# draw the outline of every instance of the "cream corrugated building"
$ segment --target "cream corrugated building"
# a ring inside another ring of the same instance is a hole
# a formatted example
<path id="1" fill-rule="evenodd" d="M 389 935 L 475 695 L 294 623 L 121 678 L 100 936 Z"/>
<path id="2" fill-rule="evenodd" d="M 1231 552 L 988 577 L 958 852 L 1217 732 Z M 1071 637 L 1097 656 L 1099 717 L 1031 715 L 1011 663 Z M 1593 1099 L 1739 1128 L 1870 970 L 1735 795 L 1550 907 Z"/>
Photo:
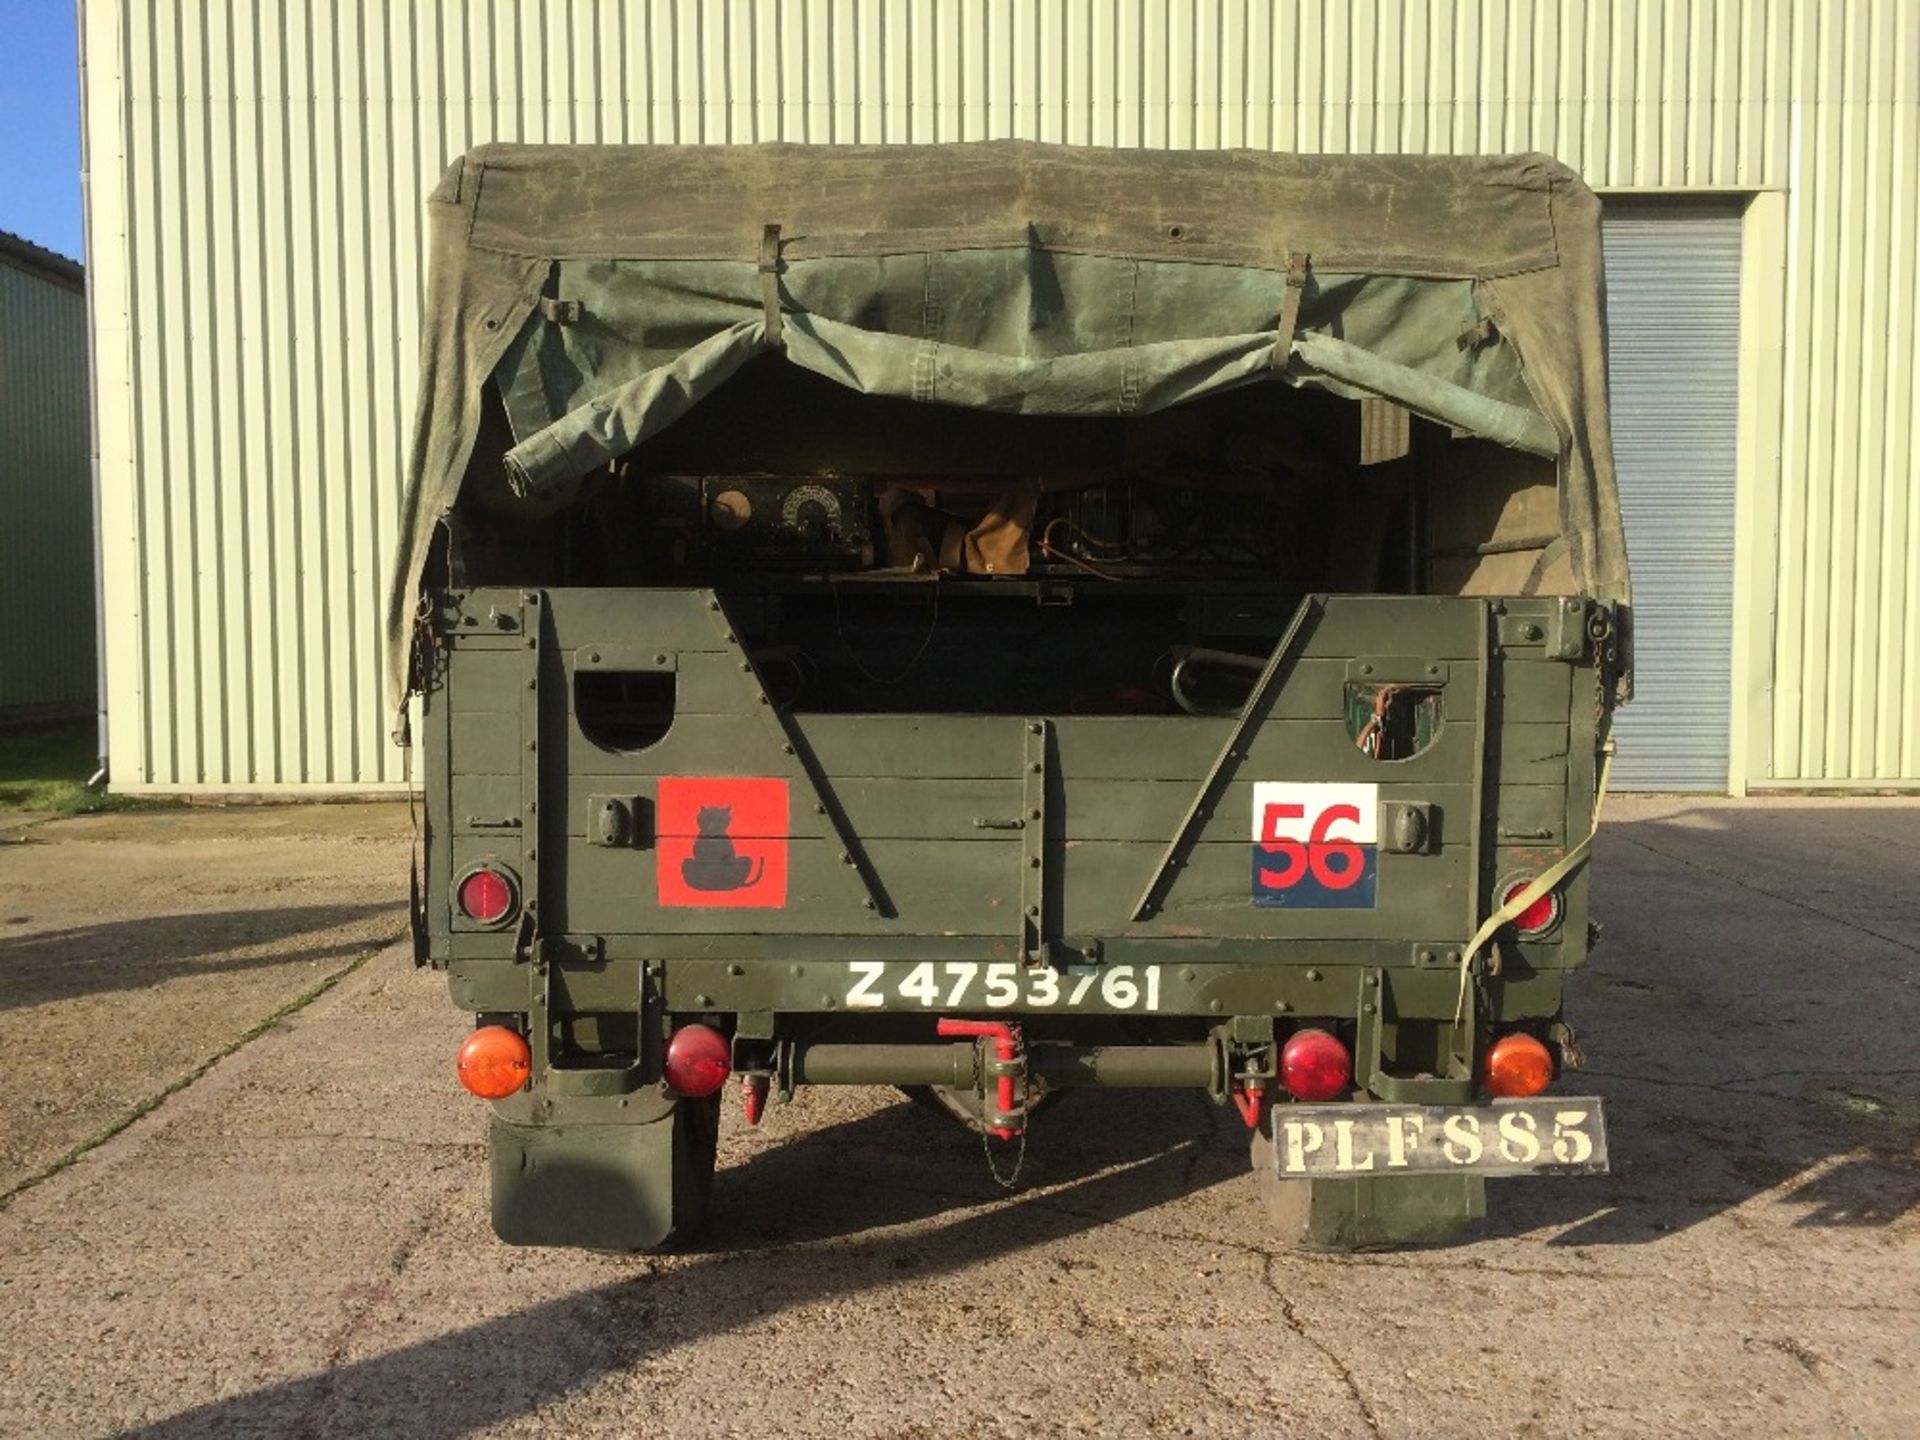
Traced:
<path id="1" fill-rule="evenodd" d="M 402 781 L 380 702 L 379 625 L 411 409 L 423 251 L 421 199 L 449 159 L 476 142 L 948 142 L 1011 136 L 1090 145 L 1448 152 L 1541 149 L 1572 164 L 1609 197 L 1608 261 L 1617 435 L 1639 606 L 1640 700 L 1623 720 L 1620 779 L 1646 787 L 1920 786 L 1920 472 L 1915 313 L 1920 274 L 1920 5 L 1911 0 L 1111 0 L 336 0 L 273 7 L 178 0 L 85 0 L 82 31 L 111 750 L 116 787 L 146 790 L 368 789 Z"/>

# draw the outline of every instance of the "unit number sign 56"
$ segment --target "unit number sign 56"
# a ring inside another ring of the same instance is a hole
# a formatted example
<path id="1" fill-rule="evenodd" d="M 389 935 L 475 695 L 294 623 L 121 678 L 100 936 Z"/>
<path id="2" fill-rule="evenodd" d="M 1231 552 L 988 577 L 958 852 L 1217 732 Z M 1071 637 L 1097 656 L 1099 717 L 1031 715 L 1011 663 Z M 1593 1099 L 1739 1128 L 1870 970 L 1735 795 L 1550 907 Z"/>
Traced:
<path id="1" fill-rule="evenodd" d="M 1378 786 L 1373 784 L 1306 782 L 1257 782 L 1253 788 L 1251 898 L 1255 906 L 1274 908 L 1369 908 L 1376 903 L 1378 854 Z"/>

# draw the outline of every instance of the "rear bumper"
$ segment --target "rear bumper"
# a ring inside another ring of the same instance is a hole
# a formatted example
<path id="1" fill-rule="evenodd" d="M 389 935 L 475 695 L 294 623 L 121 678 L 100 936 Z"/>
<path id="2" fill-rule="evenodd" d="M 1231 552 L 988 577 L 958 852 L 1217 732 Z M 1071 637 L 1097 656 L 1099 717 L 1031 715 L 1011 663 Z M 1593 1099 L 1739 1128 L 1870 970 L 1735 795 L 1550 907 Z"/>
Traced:
<path id="1" fill-rule="evenodd" d="M 925 959 L 856 942 L 814 947 L 778 945 L 778 959 L 743 945 L 734 959 L 705 954 L 673 959 L 606 958 L 549 941 L 546 973 L 556 1008 L 578 1012 L 631 1012 L 652 995 L 670 1012 L 903 1018 L 911 1016 L 984 1015 L 1031 1022 L 1051 1017 L 1153 1018 L 1247 1016 L 1357 1020 L 1370 1003 L 1399 1019 L 1452 1021 L 1459 998 L 1458 945 L 1389 942 L 1366 946 L 1265 944 L 1235 956 L 1219 943 L 1111 945 L 1101 963 L 1055 967 L 1022 966 L 982 944 L 914 947 Z M 1566 971 L 1539 965 L 1517 947 L 1504 947 L 1509 958 L 1500 976 L 1476 984 L 1485 1020 L 1499 1022 L 1558 1014 Z M 454 1004 L 472 1012 L 525 1012 L 542 973 L 536 967 L 492 958 L 453 961 L 448 970 Z"/>

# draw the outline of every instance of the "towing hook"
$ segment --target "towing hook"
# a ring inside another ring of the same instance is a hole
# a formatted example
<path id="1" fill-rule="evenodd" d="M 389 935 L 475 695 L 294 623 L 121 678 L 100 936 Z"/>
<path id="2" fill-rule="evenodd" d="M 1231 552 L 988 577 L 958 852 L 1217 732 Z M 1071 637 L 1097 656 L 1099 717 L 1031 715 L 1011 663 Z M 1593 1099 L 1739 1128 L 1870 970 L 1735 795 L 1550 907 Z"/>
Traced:
<path id="1" fill-rule="evenodd" d="M 744 1075 L 742 1079 L 743 1113 L 746 1124 L 750 1127 L 757 1126 L 761 1120 L 770 1084 L 770 1077 L 763 1075 Z"/>
<path id="2" fill-rule="evenodd" d="M 1264 1080 L 1257 1077 L 1250 1077 L 1243 1082 L 1236 1082 L 1231 1089 L 1231 1099 L 1249 1130 L 1258 1128 L 1263 1107 L 1265 1086 Z"/>
<path id="3" fill-rule="evenodd" d="M 1013 1139 L 1024 1126 L 1024 1113 L 1016 1109 L 1015 1072 L 1023 1069 L 1019 1032 L 1007 1022 L 942 1018 L 937 1021 L 936 1033 L 943 1037 L 991 1038 L 995 1044 L 996 1103 L 1001 1123 L 989 1127 L 996 1138 Z"/>

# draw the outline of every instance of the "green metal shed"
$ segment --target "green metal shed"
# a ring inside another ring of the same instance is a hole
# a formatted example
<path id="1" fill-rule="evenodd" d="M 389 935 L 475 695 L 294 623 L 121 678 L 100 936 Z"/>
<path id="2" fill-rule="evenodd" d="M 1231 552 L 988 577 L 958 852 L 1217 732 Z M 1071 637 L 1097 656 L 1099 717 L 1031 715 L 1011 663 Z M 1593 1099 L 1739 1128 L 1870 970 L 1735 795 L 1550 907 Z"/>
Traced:
<path id="1" fill-rule="evenodd" d="M 94 551 L 89 417 L 88 316 L 83 270 L 77 262 L 0 231 L 0 610 L 9 620 L 0 630 L 0 722 L 90 714 L 96 704 Z"/>

